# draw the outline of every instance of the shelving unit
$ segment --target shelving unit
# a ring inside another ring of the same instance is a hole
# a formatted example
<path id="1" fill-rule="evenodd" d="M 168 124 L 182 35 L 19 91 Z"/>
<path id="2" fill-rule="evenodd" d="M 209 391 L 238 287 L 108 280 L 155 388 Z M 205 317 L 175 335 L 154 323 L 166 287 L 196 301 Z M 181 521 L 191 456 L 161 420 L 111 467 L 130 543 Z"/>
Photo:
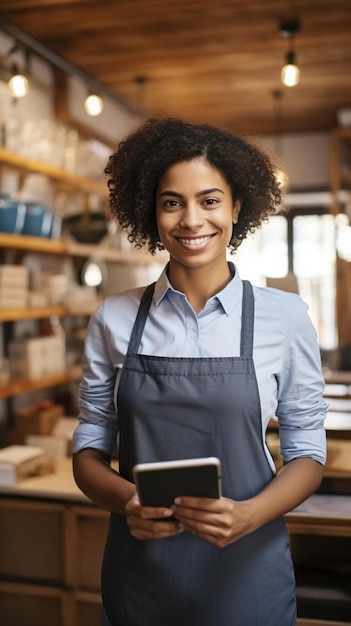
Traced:
<path id="1" fill-rule="evenodd" d="M 154 256 L 147 253 L 130 253 L 117 251 L 105 248 L 101 246 L 86 245 L 70 242 L 51 240 L 35 237 L 23 236 L 0 233 L 0 250 L 17 250 L 23 252 L 29 251 L 39 253 L 82 258 L 94 257 L 111 263 L 130 264 L 139 264 L 144 265 L 161 261 L 166 263 L 167 257 L 161 254 Z M 52 316 L 64 317 L 81 316 L 89 317 L 101 301 L 94 302 L 72 307 L 60 305 L 41 308 L 11 309 L 0 309 L 0 323 L 30 320 L 48 319 Z M 0 400 L 29 392 L 61 385 L 70 382 L 80 380 L 80 368 L 75 368 L 61 375 L 33 381 L 13 381 L 8 385 L 0 387 Z"/>
<path id="2" fill-rule="evenodd" d="M 103 245 L 95 245 L 81 244 L 71 239 L 62 239 L 58 240 L 4 233 L 0 233 L 0 251 L 4 262 L 20 263 L 25 253 L 31 253 L 76 259 L 94 258 L 106 263 L 143 266 L 159 262 L 164 264 L 168 258 L 167 254 L 159 253 L 155 255 L 140 251 L 127 252 L 113 249 Z M 45 176 L 53 182 L 57 191 L 64 190 L 85 195 L 94 194 L 107 198 L 108 191 L 106 182 L 92 179 L 65 171 L 39 161 L 26 158 L 0 147 L 0 168 L 14 170 L 22 174 L 37 173 Z M 65 318 L 76 316 L 89 317 L 100 302 L 95 302 L 72 307 L 62 305 L 20 309 L 0 309 L 0 323 L 7 324 L 7 334 L 11 335 L 13 323 L 29 320 L 44 320 L 54 316 Z M 14 397 L 41 390 L 58 387 L 67 383 L 79 381 L 81 374 L 81 368 L 76 366 L 58 375 L 45 377 L 35 380 L 12 380 L 7 384 L 0 387 L 0 401 L 6 400 L 8 404 Z"/>

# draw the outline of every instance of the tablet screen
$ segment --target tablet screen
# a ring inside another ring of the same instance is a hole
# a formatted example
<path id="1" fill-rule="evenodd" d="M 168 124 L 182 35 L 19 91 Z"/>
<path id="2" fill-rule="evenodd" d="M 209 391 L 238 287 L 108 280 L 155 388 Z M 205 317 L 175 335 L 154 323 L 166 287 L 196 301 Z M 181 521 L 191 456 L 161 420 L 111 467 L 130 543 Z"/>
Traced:
<path id="1" fill-rule="evenodd" d="M 133 471 L 136 486 L 140 501 L 143 506 L 171 506 L 177 496 L 187 496 L 217 498 L 221 497 L 221 483 L 220 460 L 214 456 L 203 458 L 140 464 L 134 466 Z"/>

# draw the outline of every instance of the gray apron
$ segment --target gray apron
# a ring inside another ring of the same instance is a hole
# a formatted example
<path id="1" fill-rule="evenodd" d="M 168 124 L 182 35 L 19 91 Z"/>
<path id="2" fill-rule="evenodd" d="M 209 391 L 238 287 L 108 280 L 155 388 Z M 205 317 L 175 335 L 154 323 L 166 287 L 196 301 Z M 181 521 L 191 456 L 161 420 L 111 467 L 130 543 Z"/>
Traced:
<path id="1" fill-rule="evenodd" d="M 274 477 L 263 448 L 260 403 L 253 359 L 254 300 L 251 284 L 244 280 L 240 357 L 198 358 L 159 357 L 137 354 L 155 285 L 150 285 L 144 293 L 135 322 L 119 384 L 117 401 L 120 429 L 120 474 L 132 482 L 132 468 L 135 463 L 218 455 L 222 464 L 222 489 L 224 497 L 240 500 L 251 498 L 262 490 Z M 186 532 L 168 539 L 143 541 L 131 537 L 124 516 L 112 514 L 102 569 L 102 591 L 104 606 L 112 626 L 294 626 L 296 619 L 295 580 L 284 521 L 281 517 L 225 548 L 218 548 Z"/>

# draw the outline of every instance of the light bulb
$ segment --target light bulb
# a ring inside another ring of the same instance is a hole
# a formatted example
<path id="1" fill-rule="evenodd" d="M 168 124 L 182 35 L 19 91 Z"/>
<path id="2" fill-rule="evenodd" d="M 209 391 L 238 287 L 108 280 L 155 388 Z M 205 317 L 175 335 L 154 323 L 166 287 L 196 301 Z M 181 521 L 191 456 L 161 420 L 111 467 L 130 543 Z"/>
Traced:
<path id="1" fill-rule="evenodd" d="M 91 93 L 87 97 L 84 104 L 86 113 L 91 116 L 96 116 L 100 114 L 102 112 L 103 108 L 103 101 L 101 97 L 99 95 Z"/>
<path id="2" fill-rule="evenodd" d="M 28 81 L 25 75 L 19 73 L 15 71 L 9 80 L 8 84 L 11 94 L 13 98 L 21 98 L 25 96 L 28 92 Z"/>
<path id="3" fill-rule="evenodd" d="M 298 67 L 295 62 L 295 55 L 294 51 L 290 50 L 286 56 L 286 62 L 281 71 L 281 80 L 284 85 L 288 87 L 292 87 L 296 86 L 299 82 L 300 78 L 300 71 Z"/>
<path id="4" fill-rule="evenodd" d="M 296 86 L 299 82 L 300 78 L 300 71 L 297 65 L 293 64 L 287 64 L 282 67 L 281 73 L 281 80 L 284 85 L 288 87 L 292 87 Z"/>

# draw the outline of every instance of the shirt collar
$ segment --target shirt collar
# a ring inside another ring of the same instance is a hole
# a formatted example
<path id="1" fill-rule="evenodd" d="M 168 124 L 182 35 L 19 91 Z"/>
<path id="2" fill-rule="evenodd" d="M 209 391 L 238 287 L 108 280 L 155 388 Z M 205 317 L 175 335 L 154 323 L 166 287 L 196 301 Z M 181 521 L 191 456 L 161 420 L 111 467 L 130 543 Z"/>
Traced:
<path id="1" fill-rule="evenodd" d="M 225 314 L 229 316 L 237 307 L 241 303 L 243 287 L 241 279 L 237 268 L 233 262 L 228 262 L 229 267 L 233 277 L 229 283 L 218 293 L 214 297 L 221 305 Z M 163 299 L 168 293 L 180 293 L 173 288 L 167 276 L 167 265 L 163 270 L 155 285 L 154 298 L 155 307 L 157 307 Z"/>

